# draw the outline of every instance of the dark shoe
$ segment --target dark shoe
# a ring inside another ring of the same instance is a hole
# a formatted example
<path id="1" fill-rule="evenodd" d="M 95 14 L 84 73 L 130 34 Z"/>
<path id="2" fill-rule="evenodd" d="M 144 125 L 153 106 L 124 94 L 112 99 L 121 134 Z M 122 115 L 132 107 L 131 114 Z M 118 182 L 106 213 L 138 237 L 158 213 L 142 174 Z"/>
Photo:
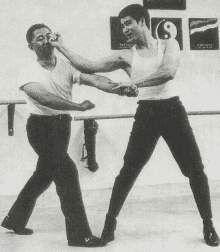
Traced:
<path id="1" fill-rule="evenodd" d="M 219 246 L 220 244 L 220 240 L 214 228 L 215 227 L 207 228 L 204 227 L 203 231 L 204 235 L 204 238 L 207 245 L 212 246 Z"/>
<path id="2" fill-rule="evenodd" d="M 83 238 L 84 239 L 73 240 L 69 240 L 68 243 L 69 246 L 84 247 L 102 247 L 106 245 L 108 243 L 100 238 L 94 237 L 96 236 L 91 235 L 91 236 Z"/>
<path id="3" fill-rule="evenodd" d="M 103 230 L 101 237 L 101 238 L 107 242 L 110 242 L 114 240 L 115 238 L 114 233 L 103 232 L 105 231 Z"/>
<path id="4" fill-rule="evenodd" d="M 116 228 L 116 224 L 117 224 L 116 218 L 112 217 L 110 217 L 107 213 L 106 218 L 104 228 L 102 232 L 101 238 L 107 242 L 110 242 L 114 240 L 115 238 L 114 232 Z"/>
<path id="5" fill-rule="evenodd" d="M 10 221 L 9 216 L 6 216 L 1 224 L 1 226 L 9 230 L 13 230 L 16 234 L 21 235 L 28 235 L 33 234 L 33 230 L 32 229 L 24 228 L 23 229 L 15 228 L 13 227 L 11 222 Z"/>
<path id="6" fill-rule="evenodd" d="M 28 228 L 25 228 L 20 230 L 18 229 L 12 229 L 16 234 L 21 235 L 29 235 L 33 234 L 33 230 Z"/>

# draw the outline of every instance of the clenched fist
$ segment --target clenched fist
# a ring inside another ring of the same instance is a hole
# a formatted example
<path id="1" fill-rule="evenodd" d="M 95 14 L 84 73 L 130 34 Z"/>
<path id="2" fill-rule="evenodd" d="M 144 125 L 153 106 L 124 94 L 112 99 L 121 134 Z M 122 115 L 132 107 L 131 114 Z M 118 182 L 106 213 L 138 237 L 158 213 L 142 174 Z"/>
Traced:
<path id="1" fill-rule="evenodd" d="M 122 94 L 123 95 L 130 97 L 137 97 L 139 92 L 137 86 L 133 84 L 125 88 L 121 88 Z"/>
<path id="2" fill-rule="evenodd" d="M 88 100 L 86 100 L 84 101 L 80 104 L 80 111 L 84 111 L 92 109 L 96 106 Z"/>

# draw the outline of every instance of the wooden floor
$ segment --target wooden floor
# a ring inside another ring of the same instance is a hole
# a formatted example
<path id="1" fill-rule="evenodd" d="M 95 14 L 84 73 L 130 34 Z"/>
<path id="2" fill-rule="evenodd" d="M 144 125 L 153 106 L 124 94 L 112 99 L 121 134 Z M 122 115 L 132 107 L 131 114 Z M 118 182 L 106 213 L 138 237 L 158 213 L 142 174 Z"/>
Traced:
<path id="1" fill-rule="evenodd" d="M 219 251 L 220 248 L 213 248 L 206 245 L 203 240 L 202 229 L 202 223 L 193 199 L 191 195 L 173 196 L 166 196 L 151 198 L 146 197 L 144 193 L 136 197 L 129 197 L 118 219 L 118 224 L 116 232 L 116 239 L 105 247 L 101 248 L 86 248 L 68 247 L 65 232 L 64 218 L 61 212 L 58 199 L 53 200 L 54 195 L 41 197 L 27 226 L 34 229 L 34 234 L 30 236 L 19 236 L 0 227 L 0 252 L 51 252 L 80 251 L 127 252 L 150 252 L 177 251 L 192 252 Z M 89 220 L 94 235 L 100 236 L 109 202 L 110 190 L 106 193 L 97 192 L 89 195 L 85 195 L 84 199 Z M 212 198 L 213 218 L 216 230 L 220 233 L 220 193 L 213 193 Z M 2 220 L 15 198 L 14 196 L 5 196 L 1 198 L 0 219 Z"/>

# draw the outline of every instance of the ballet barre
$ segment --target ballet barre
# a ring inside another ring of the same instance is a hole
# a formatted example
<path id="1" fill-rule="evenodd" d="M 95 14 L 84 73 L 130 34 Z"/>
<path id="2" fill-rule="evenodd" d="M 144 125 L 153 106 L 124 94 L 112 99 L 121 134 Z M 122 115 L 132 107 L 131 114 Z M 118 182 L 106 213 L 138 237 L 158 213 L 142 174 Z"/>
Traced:
<path id="1" fill-rule="evenodd" d="M 134 114 L 119 114 L 115 115 L 107 115 L 89 116 L 84 116 L 74 117 L 74 121 L 87 120 L 91 120 L 91 119 L 95 120 L 108 119 L 118 119 L 129 118 L 133 118 L 134 116 Z M 191 111 L 187 112 L 187 115 L 191 116 L 194 115 L 216 115 L 220 114 L 220 111 Z"/>
<path id="2" fill-rule="evenodd" d="M 7 106 L 8 114 L 8 134 L 9 136 L 13 136 L 14 134 L 14 122 L 15 106 L 18 105 L 22 104 L 26 104 L 26 101 L 24 100 L 0 100 L 0 105 L 5 105 Z M 98 120 L 111 119 L 120 119 L 133 118 L 134 116 L 134 114 L 119 114 L 115 115 L 106 115 L 86 116 L 80 116 L 74 117 L 74 121 Z M 220 113 L 220 111 L 189 111 L 188 110 L 187 115 L 191 116 L 208 115 L 219 115 Z"/>

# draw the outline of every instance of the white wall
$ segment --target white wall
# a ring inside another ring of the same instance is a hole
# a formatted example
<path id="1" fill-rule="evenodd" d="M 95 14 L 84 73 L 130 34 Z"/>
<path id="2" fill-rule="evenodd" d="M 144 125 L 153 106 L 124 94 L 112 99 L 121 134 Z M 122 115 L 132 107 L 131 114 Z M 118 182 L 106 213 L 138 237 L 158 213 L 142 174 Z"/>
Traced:
<path id="1" fill-rule="evenodd" d="M 1 24 L 0 57 L 0 67 L 1 71 L 0 78 L 0 100 L 23 99 L 22 95 L 18 90 L 16 84 L 16 78 L 20 69 L 29 62 L 35 59 L 35 55 L 28 49 L 25 38 L 26 30 L 34 23 L 45 23 L 55 31 L 59 31 L 62 35 L 66 45 L 76 52 L 90 59 L 97 59 L 111 53 L 110 44 L 110 29 L 109 16 L 116 16 L 123 7 L 132 3 L 138 3 L 142 4 L 142 0 L 19 0 L 1 0 L 0 20 Z M 154 10 L 150 11 L 152 17 L 181 17 L 183 24 L 183 35 L 184 49 L 182 53 L 182 60 L 178 80 L 182 98 L 187 110 L 216 110 L 220 108 L 219 70 L 220 56 L 220 51 L 189 51 L 189 39 L 188 18 L 220 18 L 220 5 L 219 0 L 187 0 L 187 11 L 170 11 Z M 112 186 L 114 179 L 122 165 L 123 157 L 132 125 L 133 119 L 98 120 L 99 126 L 97 137 L 97 159 L 100 165 L 100 170 L 94 174 L 83 168 L 84 163 L 80 162 L 81 148 L 83 141 L 83 134 L 82 122 L 73 122 L 71 142 L 69 148 L 69 153 L 77 163 L 81 177 L 82 187 L 86 189 L 108 187 Z M 4 106 L 0 106 L 0 137 L 1 141 L 0 158 L 0 194 L 16 194 L 34 170 L 37 157 L 27 142 L 25 127 L 27 115 L 24 105 L 17 105 L 15 119 L 15 137 L 7 137 L 7 115 Z M 210 179 L 220 179 L 220 173 L 218 155 L 220 140 L 220 116 L 197 116 L 190 118 L 203 158 L 207 173 Z M 161 140 L 149 163 L 140 176 L 136 185 L 141 185 L 163 183 L 175 183 L 186 182 L 186 179 L 182 176 L 165 143 Z M 74 86 L 73 97 L 76 102 L 90 98 L 96 105 L 96 109 L 84 113 L 74 112 L 71 116 L 134 113 L 136 108 L 136 98 L 132 99 L 110 95 L 88 87 Z M 115 81 L 129 80 L 127 76 L 122 71 L 106 74 Z"/>

